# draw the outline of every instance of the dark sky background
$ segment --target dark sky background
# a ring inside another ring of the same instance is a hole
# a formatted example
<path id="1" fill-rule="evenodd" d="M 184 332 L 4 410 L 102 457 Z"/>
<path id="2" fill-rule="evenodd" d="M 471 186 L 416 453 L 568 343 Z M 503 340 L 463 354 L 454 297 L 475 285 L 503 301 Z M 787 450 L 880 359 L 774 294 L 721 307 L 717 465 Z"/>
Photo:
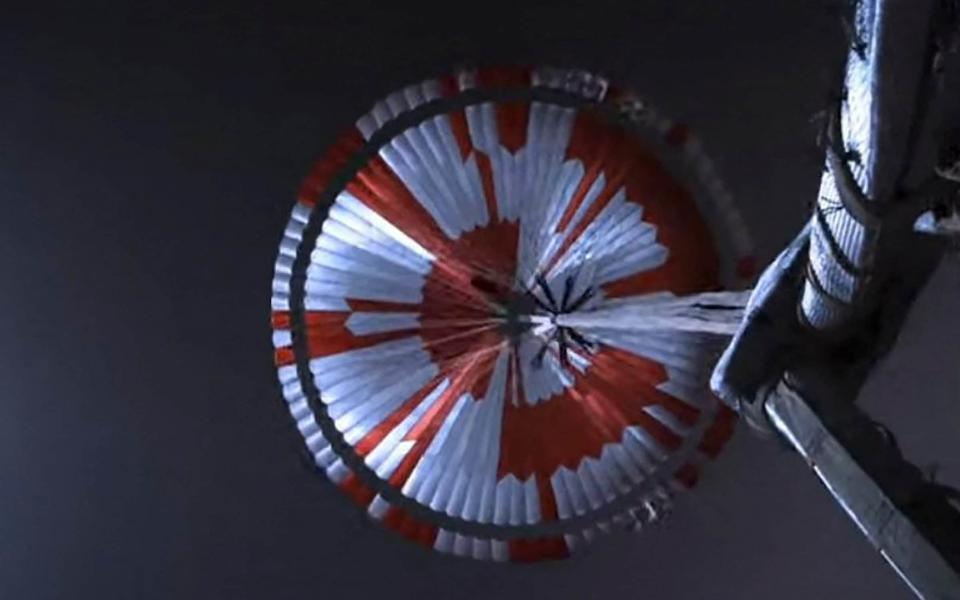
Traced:
<path id="1" fill-rule="evenodd" d="M 823 106 L 845 52 L 839 28 L 816 1 L 639 1 L 564 7 L 555 2 L 494 7 L 449 3 L 447 12 L 347 0 L 303 9 L 170 11 L 154 7 L 107 12 L 21 11 L 0 18 L 0 403 L 0 598 L 654 598 L 907 598 L 909 594 L 795 455 L 740 428 L 730 446 L 668 520 L 638 536 L 613 536 L 566 562 L 517 567 L 480 563 L 433 554 L 378 528 L 312 469 L 274 383 L 268 322 L 270 282 L 275 251 L 300 178 L 333 137 L 387 91 L 466 63 L 541 63 L 597 69 L 625 82 L 698 131 L 740 202 L 764 261 L 776 254 L 801 224 L 818 185 L 820 162 L 809 117 Z M 863 403 L 893 426 L 911 458 L 941 464 L 941 478 L 960 482 L 960 320 L 960 268 L 955 260 L 938 273 L 893 354 L 864 391 Z"/>

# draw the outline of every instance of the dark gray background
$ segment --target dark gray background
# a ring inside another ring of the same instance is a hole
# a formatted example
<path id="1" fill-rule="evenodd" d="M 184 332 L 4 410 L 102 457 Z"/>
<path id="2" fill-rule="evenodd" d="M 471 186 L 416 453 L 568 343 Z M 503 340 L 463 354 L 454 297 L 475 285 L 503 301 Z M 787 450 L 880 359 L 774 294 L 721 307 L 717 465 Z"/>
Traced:
<path id="1" fill-rule="evenodd" d="M 523 567 L 476 563 L 430 553 L 370 524 L 350 502 L 310 469 L 274 383 L 268 329 L 269 285 L 275 249 L 300 178 L 333 137 L 376 99 L 396 87 L 465 63 L 529 62 L 595 68 L 625 82 L 698 131 L 739 199 L 764 260 L 771 258 L 801 224 L 818 183 L 820 164 L 808 118 L 823 105 L 845 51 L 838 27 L 817 1 L 638 1 L 615 4 L 449 5 L 446 13 L 396 4 L 312 3 L 310 10 L 205 10 L 187 14 L 152 8 L 108 12 L 20 11 L 0 19 L 0 383 L 0 597 L 5 598 L 842 598 L 906 598 L 905 589 L 796 457 L 741 430 L 695 492 L 687 495 L 669 520 L 641 535 L 607 538 L 571 561 Z M 893 425 L 909 455 L 922 463 L 941 462 L 943 478 L 960 481 L 960 318 L 952 310 L 960 296 L 960 269 L 955 261 L 940 270 L 896 350 L 865 391 L 864 403 Z"/>

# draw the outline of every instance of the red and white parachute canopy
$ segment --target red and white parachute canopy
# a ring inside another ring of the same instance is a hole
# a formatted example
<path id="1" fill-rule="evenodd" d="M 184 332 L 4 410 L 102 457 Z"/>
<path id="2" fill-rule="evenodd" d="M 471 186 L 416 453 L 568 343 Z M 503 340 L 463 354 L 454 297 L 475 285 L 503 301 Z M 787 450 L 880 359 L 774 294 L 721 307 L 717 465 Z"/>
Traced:
<path id="1" fill-rule="evenodd" d="M 739 312 L 716 308 L 741 297 L 718 291 L 736 288 L 753 270 L 743 225 L 698 145 L 683 126 L 669 122 L 637 98 L 588 73 L 553 69 L 491 69 L 465 72 L 407 87 L 379 102 L 319 161 L 305 182 L 280 247 L 272 298 L 275 357 L 284 396 L 317 465 L 370 515 L 424 545 L 459 555 L 502 560 L 557 558 L 611 523 L 640 525 L 665 509 L 674 490 L 694 484 L 702 458 L 716 454 L 731 432 L 733 415 L 709 393 L 706 383 L 718 346 L 714 334 L 730 332 Z"/>

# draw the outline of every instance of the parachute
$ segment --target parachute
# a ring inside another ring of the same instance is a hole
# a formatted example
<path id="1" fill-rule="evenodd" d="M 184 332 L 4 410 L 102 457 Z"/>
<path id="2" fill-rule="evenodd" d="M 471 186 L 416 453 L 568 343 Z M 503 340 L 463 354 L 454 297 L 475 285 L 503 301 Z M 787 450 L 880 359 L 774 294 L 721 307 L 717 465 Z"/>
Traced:
<path id="1" fill-rule="evenodd" d="M 599 532 L 615 526 L 638 528 L 664 514 L 674 493 L 695 483 L 703 461 L 717 454 L 732 431 L 735 416 L 708 391 L 707 381 L 725 336 L 736 329 L 747 295 L 737 291 L 754 273 L 744 224 L 699 144 L 686 127 L 668 120 L 642 99 L 589 72 L 549 68 L 472 69 L 406 87 L 380 101 L 338 140 L 306 177 L 282 240 L 273 280 L 272 319 L 275 360 L 284 398 L 316 465 L 372 517 L 420 544 L 448 553 L 481 559 L 528 561 L 563 557 Z"/>

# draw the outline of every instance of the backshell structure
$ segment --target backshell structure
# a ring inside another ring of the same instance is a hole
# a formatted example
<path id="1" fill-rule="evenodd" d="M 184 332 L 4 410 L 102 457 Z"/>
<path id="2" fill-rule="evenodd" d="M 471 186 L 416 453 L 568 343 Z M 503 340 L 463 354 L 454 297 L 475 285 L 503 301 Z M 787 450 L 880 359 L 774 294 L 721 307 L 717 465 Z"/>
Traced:
<path id="1" fill-rule="evenodd" d="M 583 319 L 615 308 L 659 316 L 719 290 L 739 289 L 752 276 L 753 262 L 744 225 L 695 137 L 633 95 L 590 73 L 550 68 L 505 68 L 468 71 L 406 87 L 377 103 L 316 164 L 303 185 L 282 240 L 273 280 L 272 319 L 275 360 L 284 397 L 317 467 L 375 519 L 419 543 L 442 552 L 481 559 L 524 561 L 558 558 L 612 526 L 638 527 L 662 515 L 675 491 L 695 484 L 702 461 L 718 453 L 732 431 L 735 415 L 708 392 L 706 382 L 720 346 L 714 336 L 653 319 L 641 335 Z"/>

